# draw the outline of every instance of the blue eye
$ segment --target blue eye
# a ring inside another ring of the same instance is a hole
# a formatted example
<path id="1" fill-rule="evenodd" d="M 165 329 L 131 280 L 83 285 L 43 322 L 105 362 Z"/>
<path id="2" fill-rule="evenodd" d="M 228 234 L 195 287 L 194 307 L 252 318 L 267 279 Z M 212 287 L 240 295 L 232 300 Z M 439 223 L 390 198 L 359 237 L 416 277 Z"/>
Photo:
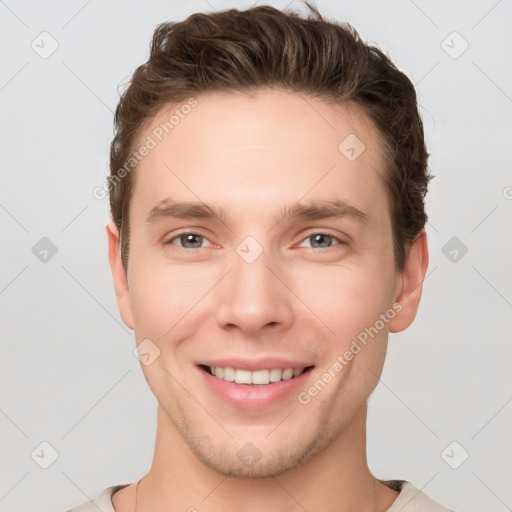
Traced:
<path id="1" fill-rule="evenodd" d="M 195 233 L 191 233 L 187 232 L 188 233 L 182 233 L 174 237 L 165 243 L 168 244 L 173 244 L 174 240 L 179 240 L 180 242 L 179 246 L 186 249 L 194 249 L 201 248 L 203 240 L 207 239 L 201 235 Z M 185 244 L 191 244 L 191 247 Z"/>
<path id="2" fill-rule="evenodd" d="M 332 242 L 335 241 L 343 245 L 343 241 L 337 237 L 328 233 L 323 233 L 319 232 L 315 233 L 309 235 L 304 241 L 309 240 L 311 241 L 312 246 L 314 249 L 319 248 L 328 248 L 333 246 Z"/>

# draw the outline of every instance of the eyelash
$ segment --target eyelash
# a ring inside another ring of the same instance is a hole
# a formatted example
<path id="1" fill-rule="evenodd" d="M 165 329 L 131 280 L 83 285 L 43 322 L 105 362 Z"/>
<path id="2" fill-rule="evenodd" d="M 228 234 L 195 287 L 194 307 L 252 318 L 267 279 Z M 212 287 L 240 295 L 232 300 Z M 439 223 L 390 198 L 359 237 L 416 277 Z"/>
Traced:
<path id="1" fill-rule="evenodd" d="M 327 231 L 316 231 L 309 233 L 306 237 L 301 240 L 301 243 L 315 235 L 325 235 L 334 239 L 340 243 L 337 245 L 347 245 L 347 243 L 343 240 L 334 234 Z M 164 245 L 173 245 L 173 241 L 185 235 L 194 235 L 202 238 L 206 240 L 208 239 L 201 234 L 189 231 L 184 231 L 175 235 L 170 239 L 165 242 L 164 241 Z M 186 248 L 178 245 L 178 247 L 187 251 L 192 251 L 204 248 L 203 247 L 193 248 Z M 324 250 L 332 248 L 336 246 L 332 246 L 325 248 L 311 248 L 314 250 Z"/>

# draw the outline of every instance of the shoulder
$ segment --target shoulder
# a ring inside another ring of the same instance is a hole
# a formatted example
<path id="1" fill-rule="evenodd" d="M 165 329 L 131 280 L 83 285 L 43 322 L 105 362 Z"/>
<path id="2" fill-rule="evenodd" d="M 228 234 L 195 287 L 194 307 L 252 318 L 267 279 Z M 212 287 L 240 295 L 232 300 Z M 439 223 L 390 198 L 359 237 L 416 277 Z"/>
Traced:
<path id="1" fill-rule="evenodd" d="M 111 499 L 113 494 L 119 490 L 128 486 L 130 484 L 120 484 L 106 488 L 98 494 L 95 498 L 84 503 L 78 506 L 68 510 L 67 512 L 98 512 L 99 509 L 102 512 L 115 512 Z"/>
<path id="2" fill-rule="evenodd" d="M 454 512 L 431 499 L 424 493 L 415 487 L 412 483 L 402 480 L 381 480 L 381 483 L 401 493 L 387 512 Z M 113 494 L 119 490 L 128 486 L 130 484 L 122 484 L 109 487 L 105 489 L 93 499 L 69 510 L 66 512 L 97 512 L 99 508 L 103 512 L 115 512 L 111 499 Z"/>
<path id="3" fill-rule="evenodd" d="M 425 493 L 415 487 L 412 483 L 402 480 L 391 480 L 385 481 L 381 480 L 381 482 L 391 488 L 400 492 L 399 496 L 388 510 L 387 512 L 454 512 L 428 497 Z"/>

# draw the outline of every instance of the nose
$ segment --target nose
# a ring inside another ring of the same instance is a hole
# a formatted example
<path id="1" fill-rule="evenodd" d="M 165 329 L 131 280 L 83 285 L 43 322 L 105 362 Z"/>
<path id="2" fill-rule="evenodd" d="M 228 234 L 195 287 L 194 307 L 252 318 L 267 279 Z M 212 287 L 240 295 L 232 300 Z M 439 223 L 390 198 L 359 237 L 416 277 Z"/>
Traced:
<path id="1" fill-rule="evenodd" d="M 269 257 L 265 249 L 255 261 L 249 262 L 237 254 L 232 258 L 233 268 L 217 288 L 217 304 L 219 304 L 216 315 L 219 327 L 225 330 L 239 330 L 248 336 L 257 335 L 260 331 L 277 330 L 287 330 L 293 322 L 293 312 L 292 307 L 293 295 L 289 281 L 277 259 Z"/>

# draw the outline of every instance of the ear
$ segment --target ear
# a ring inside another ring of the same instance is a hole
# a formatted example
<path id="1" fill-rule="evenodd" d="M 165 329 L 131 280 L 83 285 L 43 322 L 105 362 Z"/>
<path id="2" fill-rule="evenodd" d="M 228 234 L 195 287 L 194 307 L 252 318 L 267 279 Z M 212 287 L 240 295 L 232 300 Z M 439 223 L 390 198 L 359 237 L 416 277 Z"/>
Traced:
<path id="1" fill-rule="evenodd" d="M 134 329 L 133 315 L 132 314 L 128 287 L 127 276 L 121 261 L 119 231 L 113 220 L 107 223 L 106 228 L 108 239 L 108 254 L 110 266 L 113 278 L 118 307 L 122 318 L 124 322 L 130 329 Z"/>
<path id="2" fill-rule="evenodd" d="M 409 248 L 407 253 L 405 265 L 401 275 L 402 286 L 398 296 L 394 302 L 401 304 L 402 308 L 396 316 L 390 321 L 389 326 L 390 332 L 399 332 L 404 330 L 411 325 L 416 315 L 419 305 L 421 297 L 423 285 L 429 261 L 428 249 L 426 232 L 423 228 Z"/>

